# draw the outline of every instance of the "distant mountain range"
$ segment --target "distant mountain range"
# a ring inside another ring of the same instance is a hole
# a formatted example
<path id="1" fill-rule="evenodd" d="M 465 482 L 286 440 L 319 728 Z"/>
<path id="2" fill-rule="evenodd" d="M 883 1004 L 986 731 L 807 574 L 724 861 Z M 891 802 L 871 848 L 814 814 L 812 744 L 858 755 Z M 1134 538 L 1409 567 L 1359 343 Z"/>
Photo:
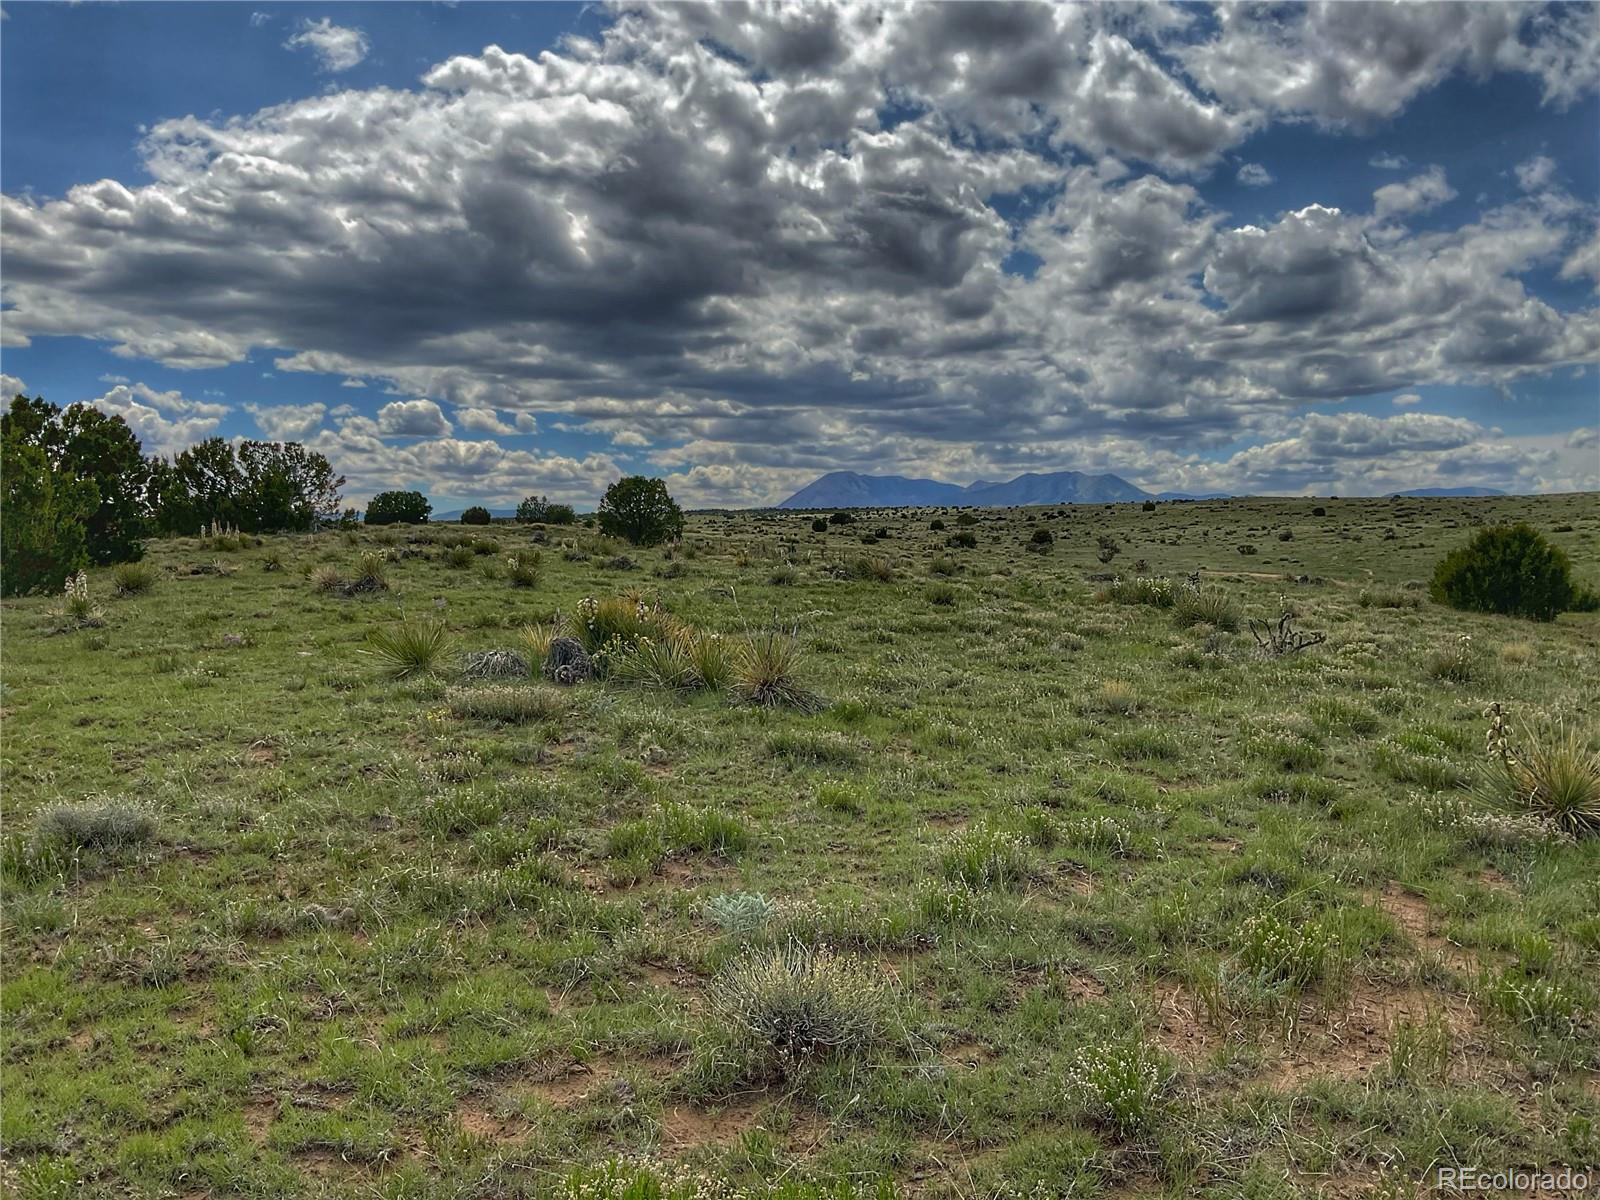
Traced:
<path id="1" fill-rule="evenodd" d="M 992 507 L 1125 502 L 1151 500 L 1196 500 L 1228 498 L 1230 493 L 1148 492 L 1114 474 L 1089 474 L 1073 471 L 1023 474 L 1005 483 L 981 480 L 965 486 L 938 481 L 840 471 L 825 474 L 776 506 L 785 509 L 959 506 Z M 1388 494 L 1408 497 L 1497 496 L 1506 494 L 1493 488 L 1468 486 L 1453 488 L 1422 488 Z"/>
<path id="2" fill-rule="evenodd" d="M 1109 503 L 1163 499 L 1198 499 L 1221 498 L 1225 493 L 1192 494 L 1175 492 L 1150 493 L 1113 474 L 1088 474 L 1069 470 L 1045 474 L 1027 473 L 1006 482 L 978 481 L 965 486 L 924 479 L 871 475 L 844 471 L 827 473 L 776 506 L 791 509 L 954 506 L 1000 507 L 1078 503 Z"/>

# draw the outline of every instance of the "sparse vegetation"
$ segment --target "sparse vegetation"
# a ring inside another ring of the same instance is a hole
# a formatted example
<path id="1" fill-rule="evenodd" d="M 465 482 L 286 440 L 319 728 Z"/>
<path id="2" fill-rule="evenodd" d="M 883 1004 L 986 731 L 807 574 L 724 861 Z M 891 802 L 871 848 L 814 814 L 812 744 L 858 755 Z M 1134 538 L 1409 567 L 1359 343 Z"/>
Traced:
<path id="1" fill-rule="evenodd" d="M 1419 1183 L 1400 1164 L 1593 1160 L 1586 1073 L 1598 1056 L 1595 793 L 1600 683 L 1588 668 L 1600 616 L 1570 612 L 1540 623 L 1416 602 L 1437 558 L 1478 529 L 1528 520 L 1585 571 L 1600 528 L 1590 497 L 1382 500 L 1245 500 L 1001 510 L 875 510 L 823 537 L 797 512 L 691 513 L 676 544 L 631 548 L 591 527 L 340 526 L 312 534 L 158 538 L 147 543 L 154 592 L 119 601 L 113 564 L 85 568 L 103 625 L 66 627 L 62 590 L 4 601 L 5 818 L 0 850 L 6 948 L 5 1191 L 75 1194 L 420 1195 L 481 1191 L 615 1199 L 641 1179 L 667 1199 L 853 1200 L 835 1186 L 1016 1198 L 1133 1191 L 1293 1197 L 1330 1186 Z M 1246 623 L 1282 619 L 1325 640 L 1301 653 L 1259 653 Z M 542 551 L 537 588 L 509 587 L 506 557 Z M 1485 753 L 1483 709 L 1498 700 L 1507 758 Z M 347 591 L 367 554 L 380 556 L 387 590 Z M 1467 637 L 1473 663 L 1458 682 L 1433 671 Z M 668 669 L 640 676 L 641 648 L 665 638 Z M 852 574 L 858 554 L 889 563 L 892 582 Z M 1109 569 L 1096 553 L 1101 534 L 1122 547 Z"/>

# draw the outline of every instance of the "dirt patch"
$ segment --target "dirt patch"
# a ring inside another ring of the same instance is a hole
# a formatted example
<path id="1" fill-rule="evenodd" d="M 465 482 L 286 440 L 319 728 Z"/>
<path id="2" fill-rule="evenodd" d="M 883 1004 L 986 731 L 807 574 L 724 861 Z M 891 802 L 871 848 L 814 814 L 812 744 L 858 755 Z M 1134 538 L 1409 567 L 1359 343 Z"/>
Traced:
<path id="1" fill-rule="evenodd" d="M 484 1097 L 469 1096 L 461 1099 L 456 1105 L 455 1115 L 462 1130 L 475 1138 L 487 1141 L 502 1141 L 515 1139 L 526 1133 L 527 1125 L 518 1115 L 497 1113 Z"/>
<path id="2" fill-rule="evenodd" d="M 1435 930 L 1430 908 L 1424 899 L 1391 884 L 1375 901 L 1418 947 L 1443 961 L 1454 970 L 1463 973 L 1474 973 L 1479 966 L 1476 957 L 1464 948 L 1451 942 Z"/>
<path id="3" fill-rule="evenodd" d="M 245 1104 L 242 1112 L 245 1129 L 252 1141 L 258 1145 L 265 1143 L 278 1111 L 278 1101 L 273 1097 L 254 1097 Z"/>
<path id="4" fill-rule="evenodd" d="M 664 1148 L 674 1149 L 708 1145 L 727 1145 L 749 1130 L 757 1127 L 767 1107 L 768 1094 L 763 1092 L 739 1096 L 720 1106 L 704 1109 L 690 1105 L 671 1105 L 664 1110 L 661 1121 L 661 1141 Z"/>
<path id="5" fill-rule="evenodd" d="M 609 1064 L 596 1064 L 592 1066 L 577 1065 L 561 1076 L 528 1082 L 523 1090 L 556 1107 L 566 1107 L 581 1100 L 604 1084 L 614 1074 Z"/>
<path id="6" fill-rule="evenodd" d="M 652 985 L 665 991 L 680 991 L 697 987 L 699 982 L 696 976 L 682 968 L 653 963 L 641 964 L 641 971 L 647 981 Z"/>
<path id="7" fill-rule="evenodd" d="M 1293 1089 L 1314 1078 L 1363 1079 L 1387 1065 L 1397 1030 L 1403 1025 L 1420 1026 L 1441 1018 L 1451 1031 L 1451 1061 L 1483 1060 L 1486 1055 L 1462 1053 L 1470 1046 L 1481 1043 L 1481 1025 L 1476 1015 L 1463 1001 L 1421 988 L 1387 988 L 1360 979 L 1354 984 L 1348 1004 L 1339 1012 L 1323 1012 L 1314 1019 L 1302 1019 L 1281 1060 L 1267 1070 L 1265 1081 L 1276 1090 Z"/>
<path id="8" fill-rule="evenodd" d="M 1151 1037 L 1164 1050 L 1191 1066 L 1205 1059 L 1221 1044 L 1222 1036 L 1210 1026 L 1205 1012 L 1199 1001 L 1178 983 L 1160 979 L 1154 986 L 1155 1011 Z"/>

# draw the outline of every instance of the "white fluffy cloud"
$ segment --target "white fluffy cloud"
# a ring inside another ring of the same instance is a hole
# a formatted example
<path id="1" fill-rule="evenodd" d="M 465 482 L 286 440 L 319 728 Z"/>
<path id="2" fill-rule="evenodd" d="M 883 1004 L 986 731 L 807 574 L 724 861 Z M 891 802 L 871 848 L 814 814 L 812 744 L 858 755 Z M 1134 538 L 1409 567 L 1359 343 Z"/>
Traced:
<path id="1" fill-rule="evenodd" d="M 0 404 L 8 405 L 13 397 L 17 395 L 26 394 L 27 389 L 22 379 L 7 373 L 0 372 Z"/>
<path id="2" fill-rule="evenodd" d="M 1247 162 L 1240 166 L 1236 176 L 1239 183 L 1251 187 L 1262 187 L 1267 186 L 1274 182 L 1274 177 L 1266 167 L 1259 163 Z"/>
<path id="3" fill-rule="evenodd" d="M 425 398 L 387 403 L 377 413 L 377 428 L 382 435 L 396 437 L 437 437 L 449 434 L 451 430 L 450 423 L 434 401 Z"/>
<path id="4" fill-rule="evenodd" d="M 296 31 L 284 44 L 287 49 L 308 49 L 316 56 L 320 70 L 331 73 L 338 73 L 352 68 L 364 60 L 369 48 L 366 36 L 360 29 L 335 25 L 328 17 L 316 20 L 304 19 Z"/>
<path id="5" fill-rule="evenodd" d="M 301 405 L 287 405 L 267 406 L 245 405 L 245 410 L 251 414 L 258 428 L 270 440 L 303 442 L 321 427 L 326 413 L 326 406 L 319 403 Z"/>
<path id="6" fill-rule="evenodd" d="M 140 440 L 145 453 L 151 455 L 170 456 L 215 433 L 222 420 L 231 410 L 228 405 L 187 399 L 178 390 L 160 391 L 143 383 L 117 384 L 103 395 L 87 402 L 108 414 L 122 417 Z"/>

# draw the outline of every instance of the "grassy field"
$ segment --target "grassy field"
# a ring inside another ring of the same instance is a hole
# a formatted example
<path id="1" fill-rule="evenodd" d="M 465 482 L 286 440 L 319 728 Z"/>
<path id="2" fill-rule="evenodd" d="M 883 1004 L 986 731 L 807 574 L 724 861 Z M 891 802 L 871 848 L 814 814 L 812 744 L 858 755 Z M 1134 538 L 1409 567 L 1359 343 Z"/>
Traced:
<path id="1" fill-rule="evenodd" d="M 1600 1163 L 1600 839 L 1566 841 L 1496 816 L 1484 794 L 1486 705 L 1502 702 L 1517 736 L 1554 717 L 1594 739 L 1600 720 L 1600 615 L 1540 624 L 1447 611 L 1425 599 L 1432 562 L 1482 523 L 1530 519 L 1597 581 L 1600 505 L 1590 495 L 1531 499 L 1244 501 L 1007 511 L 870 513 L 821 534 L 799 513 L 694 516 L 677 551 L 625 549 L 582 529 L 549 529 L 535 586 L 512 586 L 507 557 L 527 558 L 534 529 L 433 526 L 246 541 L 155 543 L 149 590 L 118 597 L 109 570 L 90 573 L 88 620 L 68 620 L 57 597 L 4 604 L 4 1191 L 22 1197 L 126 1195 L 621 1196 L 875 1192 L 971 1196 L 1330 1196 L 1427 1194 L 1434 1167 Z M 523 629 L 635 590 L 737 653 L 749 630 L 797 628 L 799 681 L 823 699 L 811 712 L 609 679 L 572 686 L 459 678 L 467 651 L 528 648 Z M 403 618 L 443 621 L 454 642 L 441 671 L 393 679 L 366 639 Z M 1247 622 L 1283 614 L 1325 641 L 1280 657 L 1261 652 Z M 313 586 L 315 568 L 350 579 L 373 550 L 388 587 L 353 596 Z M 1191 571 L 1202 574 L 1200 611 L 1169 605 Z"/>

